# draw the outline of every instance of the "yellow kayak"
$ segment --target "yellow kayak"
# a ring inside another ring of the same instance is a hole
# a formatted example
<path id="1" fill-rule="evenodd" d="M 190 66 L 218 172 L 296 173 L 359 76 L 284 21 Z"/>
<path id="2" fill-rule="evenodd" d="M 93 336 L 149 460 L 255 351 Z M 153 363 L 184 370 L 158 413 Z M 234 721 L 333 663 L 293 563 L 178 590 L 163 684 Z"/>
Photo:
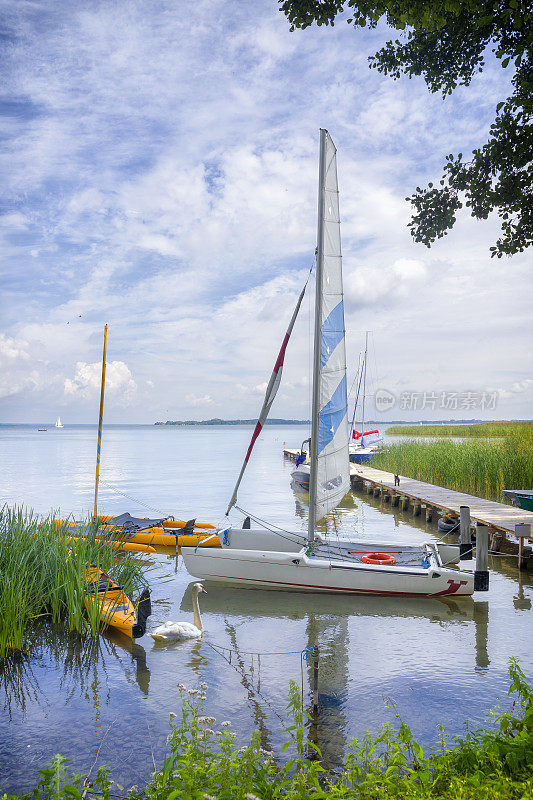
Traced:
<path id="1" fill-rule="evenodd" d="M 154 547 L 148 544 L 144 544 L 130 541 L 123 541 L 115 539 L 114 540 L 110 540 L 105 537 L 95 537 L 103 541 L 107 541 L 112 548 L 113 549 L 122 551 L 147 552 L 156 552 Z M 67 537 L 67 544 L 73 543 L 75 544 L 82 537 L 74 536 Z M 79 523 L 74 523 L 75 525 Z"/>
<path id="2" fill-rule="evenodd" d="M 124 593 L 123 589 L 104 572 L 96 567 L 90 567 L 88 571 L 88 580 L 86 588 L 85 604 L 88 609 L 96 608 L 104 624 L 112 627 L 131 638 L 137 638 L 145 634 L 146 618 L 151 613 L 149 595 L 146 589 L 141 596 L 137 614 L 130 598 Z"/>

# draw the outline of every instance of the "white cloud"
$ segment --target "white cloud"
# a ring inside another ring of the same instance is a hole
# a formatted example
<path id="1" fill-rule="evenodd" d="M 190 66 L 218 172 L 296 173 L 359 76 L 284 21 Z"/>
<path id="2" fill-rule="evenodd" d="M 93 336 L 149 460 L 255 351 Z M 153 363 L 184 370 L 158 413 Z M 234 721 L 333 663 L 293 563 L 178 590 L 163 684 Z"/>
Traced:
<path id="1" fill-rule="evenodd" d="M 70 406 L 73 418 L 94 419 L 103 323 L 110 322 L 109 352 L 112 363 L 125 365 L 114 390 L 108 374 L 109 410 L 117 409 L 117 421 L 166 418 L 167 397 L 177 398 L 176 419 L 191 404 L 214 415 L 253 417 L 314 253 L 316 229 L 317 135 L 320 125 L 329 127 L 338 149 L 349 366 L 353 371 L 366 329 L 374 330 L 378 364 L 390 387 L 414 380 L 443 385 L 510 386 L 524 383 L 523 329 L 529 322 L 527 253 L 497 264 L 487 254 L 500 226 L 493 218 L 480 224 L 461 212 L 455 230 L 429 250 L 413 243 L 407 229 L 411 209 L 404 199 L 419 184 L 439 177 L 444 153 L 469 150 L 484 140 L 498 99 L 506 91 L 508 78 L 492 65 L 444 102 L 419 80 L 392 81 L 367 67 L 367 57 L 386 39 L 382 30 L 359 31 L 343 24 L 292 32 L 271 0 L 245 5 L 216 0 L 183 3 L 179 16 L 169 0 L 150 10 L 139 0 L 87 6 L 76 0 L 68 6 L 53 4 L 38 12 L 30 3 L 12 7 L 13 38 L 3 74 L 6 96 L 25 99 L 27 114 L 11 117 L 0 163 L 5 194 L 14 206 L 3 219 L 0 259 L 5 297 L 1 327 L 8 351 L 19 351 L 19 358 L 3 357 L 3 381 L 15 398 L 3 404 L 3 417 L 34 418 L 37 409 Z M 308 401 L 310 287 L 290 344 L 275 415 L 298 416 Z M 511 393 L 512 413 L 526 400 L 527 391 Z M 127 397 L 127 413 L 118 410 Z"/>
<path id="2" fill-rule="evenodd" d="M 203 407 L 211 405 L 213 401 L 212 397 L 208 395 L 198 396 L 194 394 L 186 394 L 185 397 L 185 401 L 189 406 L 198 407 Z"/>
<path id="3" fill-rule="evenodd" d="M 102 364 L 97 362 L 90 364 L 82 362 L 77 362 L 75 375 L 72 379 L 66 378 L 64 382 L 64 390 L 66 395 L 79 395 L 84 398 L 93 398 L 100 390 Z M 120 395 L 124 404 L 128 404 L 137 390 L 137 386 L 127 365 L 121 361 L 112 361 L 106 365 L 105 387 L 106 393 Z"/>

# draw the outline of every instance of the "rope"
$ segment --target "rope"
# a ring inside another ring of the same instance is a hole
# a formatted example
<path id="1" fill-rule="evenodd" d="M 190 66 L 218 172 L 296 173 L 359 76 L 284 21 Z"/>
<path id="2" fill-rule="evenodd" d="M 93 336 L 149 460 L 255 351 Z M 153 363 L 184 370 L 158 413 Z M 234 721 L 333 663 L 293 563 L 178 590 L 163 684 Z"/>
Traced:
<path id="1" fill-rule="evenodd" d="M 301 539 L 302 543 L 303 547 L 307 537 L 303 534 L 293 534 L 285 529 L 267 522 L 260 518 L 243 509 L 239 506 L 235 504 L 235 508 L 243 514 L 264 527 L 271 532 L 288 541 L 293 542 L 295 536 Z M 291 538 L 282 535 L 284 534 L 291 534 Z"/>
<path id="2" fill-rule="evenodd" d="M 207 641 L 205 643 L 214 649 L 218 648 L 225 651 L 243 655 L 248 655 L 262 657 L 260 656 L 281 655 L 291 655 L 296 654 L 301 655 L 307 659 L 308 659 L 308 653 L 315 651 L 315 645 L 302 650 L 292 651 L 283 651 L 263 652 L 238 650 Z"/>
<path id="3" fill-rule="evenodd" d="M 137 498 L 131 496 L 119 490 L 115 487 L 108 483 L 100 477 L 100 483 L 104 484 L 107 488 L 119 495 L 120 495 L 133 502 L 138 504 L 147 509 L 153 511 L 159 515 L 164 517 L 164 513 L 159 509 L 142 502 L 142 501 Z M 168 514 L 165 518 L 169 518 Z"/>

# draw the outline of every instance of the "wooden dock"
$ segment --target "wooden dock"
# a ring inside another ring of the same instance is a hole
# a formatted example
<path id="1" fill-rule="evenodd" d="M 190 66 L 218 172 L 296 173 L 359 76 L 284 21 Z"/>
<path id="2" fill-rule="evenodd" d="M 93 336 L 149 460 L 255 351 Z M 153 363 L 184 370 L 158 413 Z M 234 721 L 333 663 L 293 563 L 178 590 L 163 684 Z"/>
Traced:
<path id="1" fill-rule="evenodd" d="M 376 496 L 383 496 L 384 501 L 396 505 L 401 505 L 402 509 L 412 508 L 414 515 L 425 515 L 427 521 L 446 513 L 459 517 L 460 506 L 469 506 L 472 520 L 489 526 L 491 533 L 498 533 L 514 537 L 516 524 L 531 524 L 533 534 L 533 513 L 516 507 L 480 498 L 460 492 L 436 486 L 404 476 L 400 476 L 400 486 L 394 486 L 394 474 L 373 468 L 367 465 L 350 463 L 350 475 L 353 485 L 363 488 Z M 300 450 L 284 449 L 284 453 L 287 457 L 295 459 Z M 493 541 L 490 546 L 492 550 L 498 549 Z"/>

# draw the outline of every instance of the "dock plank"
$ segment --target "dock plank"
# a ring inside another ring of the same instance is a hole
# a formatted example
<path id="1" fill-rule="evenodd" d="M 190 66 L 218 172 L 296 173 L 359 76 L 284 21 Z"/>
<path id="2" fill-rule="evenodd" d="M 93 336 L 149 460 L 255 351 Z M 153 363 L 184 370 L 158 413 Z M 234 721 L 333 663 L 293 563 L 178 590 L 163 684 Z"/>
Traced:
<path id="1" fill-rule="evenodd" d="M 514 535 L 516 524 L 533 524 L 533 513 L 520 508 L 485 499 L 420 481 L 401 475 L 399 486 L 394 487 L 394 474 L 360 464 L 351 464 L 350 474 L 352 478 L 369 481 L 377 485 L 385 487 L 396 493 L 408 496 L 418 501 L 459 515 L 460 505 L 469 506 L 471 518 L 479 523 L 486 524 L 494 528 Z"/>

